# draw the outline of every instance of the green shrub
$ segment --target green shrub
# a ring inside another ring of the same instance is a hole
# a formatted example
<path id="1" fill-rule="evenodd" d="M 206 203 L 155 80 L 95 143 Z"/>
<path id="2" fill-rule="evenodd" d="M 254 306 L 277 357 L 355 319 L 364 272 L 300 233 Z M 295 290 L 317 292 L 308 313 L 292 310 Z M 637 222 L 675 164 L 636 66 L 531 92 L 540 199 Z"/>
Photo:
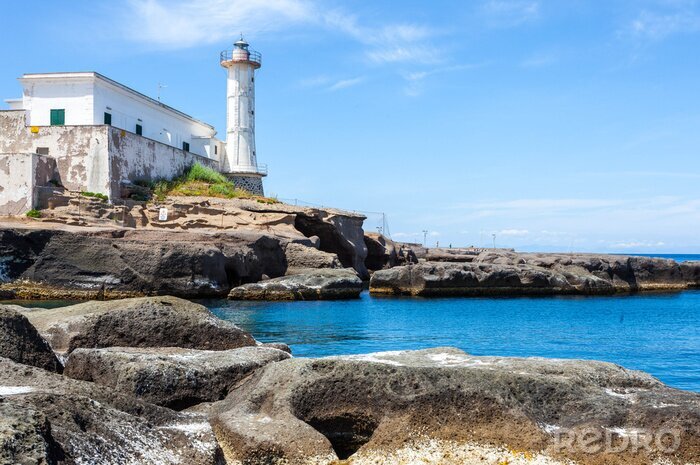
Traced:
<path id="1" fill-rule="evenodd" d="M 32 218 L 39 218 L 42 216 L 40 211 L 36 209 L 30 209 L 26 214 L 27 217 Z"/>
<path id="2" fill-rule="evenodd" d="M 81 191 L 81 195 L 87 197 L 96 198 L 100 200 L 105 202 L 108 201 L 108 196 L 104 195 L 105 194 L 91 192 L 87 191 L 83 191 L 82 193 Z"/>
<path id="3" fill-rule="evenodd" d="M 188 181 L 201 181 L 213 184 L 230 182 L 225 176 L 218 172 L 210 168 L 204 166 L 196 162 L 185 175 L 185 179 Z"/>

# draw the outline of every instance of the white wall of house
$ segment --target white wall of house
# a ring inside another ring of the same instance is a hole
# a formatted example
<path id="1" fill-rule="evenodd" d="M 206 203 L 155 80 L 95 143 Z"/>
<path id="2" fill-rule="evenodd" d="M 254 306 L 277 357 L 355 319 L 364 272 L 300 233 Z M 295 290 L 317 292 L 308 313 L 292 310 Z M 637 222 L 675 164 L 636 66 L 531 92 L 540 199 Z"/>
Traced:
<path id="1" fill-rule="evenodd" d="M 105 125 L 105 113 L 111 115 L 111 126 L 137 134 L 137 125 L 141 126 L 142 136 L 182 150 L 188 143 L 190 151 L 198 155 L 213 158 L 212 140 L 217 132 L 211 126 L 96 73 L 65 73 L 25 74 L 20 80 L 24 88 L 22 105 L 29 115 L 29 125 L 34 126 L 49 126 L 51 122 L 50 115 L 52 109 L 65 109 L 65 125 Z"/>

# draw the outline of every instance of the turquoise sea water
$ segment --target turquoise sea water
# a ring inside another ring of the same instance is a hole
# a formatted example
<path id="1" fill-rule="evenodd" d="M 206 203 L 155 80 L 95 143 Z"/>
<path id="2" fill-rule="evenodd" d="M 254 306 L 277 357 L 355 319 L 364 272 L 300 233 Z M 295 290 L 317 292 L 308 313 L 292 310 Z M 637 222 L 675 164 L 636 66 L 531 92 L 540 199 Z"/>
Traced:
<path id="1" fill-rule="evenodd" d="M 459 298 L 374 298 L 365 293 L 356 301 L 325 302 L 232 302 L 221 300 L 202 301 L 218 316 L 240 325 L 261 341 L 279 341 L 288 343 L 296 356 L 319 356 L 413 349 L 441 346 L 454 346 L 476 355 L 535 356 L 602 360 L 649 372 L 671 386 L 700 392 L 700 291 L 676 292 L 607 297 L 569 297 Z M 700 259 L 700 256 L 668 256 L 675 259 Z"/>

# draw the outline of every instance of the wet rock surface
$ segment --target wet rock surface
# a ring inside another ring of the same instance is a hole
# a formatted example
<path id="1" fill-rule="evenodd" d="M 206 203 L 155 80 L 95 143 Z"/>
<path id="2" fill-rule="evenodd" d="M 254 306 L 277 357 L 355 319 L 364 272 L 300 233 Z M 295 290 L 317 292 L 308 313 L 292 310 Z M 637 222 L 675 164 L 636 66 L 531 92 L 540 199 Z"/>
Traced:
<path id="1" fill-rule="evenodd" d="M 221 351 L 206 351 L 176 348 L 130 348 L 114 347 L 101 349 L 77 349 L 72 352 L 66 363 L 65 375 L 71 378 L 94 382 L 112 388 L 116 391 L 132 395 L 148 402 L 180 410 L 202 402 L 211 402 L 223 399 L 233 387 L 255 370 L 270 363 L 290 358 L 288 353 L 274 348 L 262 347 L 250 347 Z"/>
<path id="2" fill-rule="evenodd" d="M 24 315 L 16 309 L 20 308 L 0 305 L 0 357 L 4 357 L 19 363 L 30 365 L 50 371 L 60 373 L 64 368 L 49 345 Z"/>
<path id="3" fill-rule="evenodd" d="M 342 269 L 328 269 L 326 270 L 309 270 L 299 274 L 243 285 L 232 289 L 228 297 L 232 300 L 333 300 L 358 298 L 362 290 L 362 282 L 354 270 Z"/>
<path id="4" fill-rule="evenodd" d="M 321 359 L 291 359 L 266 366 L 212 409 L 211 422 L 228 459 L 250 464 L 272 463 L 278 459 L 293 463 L 330 463 L 333 459 L 350 457 L 353 463 L 375 463 L 366 458 L 382 459 L 384 463 L 407 463 L 401 457 L 421 457 L 421 453 L 435 446 L 446 460 L 427 463 L 479 463 L 500 450 L 507 463 L 530 463 L 522 457 L 539 457 L 537 463 L 563 463 L 570 459 L 583 464 L 646 464 L 669 459 L 674 463 L 689 463 L 700 457 L 700 394 L 670 389 L 649 375 L 607 363 L 533 358 L 474 357 L 456 349 L 444 348 L 410 352 L 393 352 Z M 665 438 L 679 438 L 673 452 L 662 443 L 652 443 L 649 449 L 628 447 L 614 453 L 595 447 L 587 449 L 561 447 L 561 432 L 575 436 L 594 431 L 602 442 L 607 436 L 618 446 L 634 431 L 673 431 Z M 521 461 L 511 460 L 504 451 L 522 451 Z M 458 462 L 459 457 L 473 457 L 475 462 Z"/>
<path id="5" fill-rule="evenodd" d="M 204 465 L 224 465 L 222 454 L 206 418 L 200 415 L 179 413 L 115 393 L 110 389 L 86 382 L 74 380 L 36 368 L 18 364 L 0 357 L 0 462 L 10 464 L 82 464 L 96 463 L 114 465 L 133 463 L 159 465 L 169 463 Z"/>
<path id="6" fill-rule="evenodd" d="M 378 271 L 373 274 L 370 284 L 370 292 L 377 294 L 427 296 L 474 295 L 561 294 L 584 294 L 598 295 L 651 290 L 679 290 L 700 286 L 700 264 L 692 262 L 678 263 L 672 260 L 646 257 L 603 255 L 527 254 L 482 252 L 469 263 L 428 262 Z"/>
<path id="7" fill-rule="evenodd" d="M 29 309 L 22 312 L 57 352 L 69 353 L 77 348 L 130 347 L 177 347 L 206 350 L 224 350 L 256 345 L 255 339 L 251 335 L 231 323 L 218 319 L 204 306 L 177 297 L 161 296 L 136 298 L 111 301 L 93 301 L 65 307 L 50 309 Z"/>

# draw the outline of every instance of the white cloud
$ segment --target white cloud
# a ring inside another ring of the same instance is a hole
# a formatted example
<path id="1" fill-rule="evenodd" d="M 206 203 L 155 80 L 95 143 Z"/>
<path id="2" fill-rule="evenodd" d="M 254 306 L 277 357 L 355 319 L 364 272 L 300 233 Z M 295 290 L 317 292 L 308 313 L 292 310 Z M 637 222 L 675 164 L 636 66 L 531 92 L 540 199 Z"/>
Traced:
<path id="1" fill-rule="evenodd" d="M 365 81 L 365 77 L 355 77 L 357 78 L 343 79 L 338 81 L 328 87 L 328 91 L 335 91 L 355 86 Z"/>
<path id="2" fill-rule="evenodd" d="M 619 242 L 610 244 L 610 248 L 617 249 L 622 249 L 645 248 L 662 247 L 666 245 L 663 241 L 628 241 L 626 242 Z"/>
<path id="3" fill-rule="evenodd" d="M 175 49 L 190 47 L 195 45 L 221 42 L 230 39 L 241 32 L 254 34 L 278 30 L 290 25 L 315 21 L 317 16 L 313 3 L 307 0 L 187 0 L 165 2 L 161 0 L 128 0 L 129 8 L 124 12 L 123 23 L 124 31 L 129 38 L 158 47 Z"/>
<path id="4" fill-rule="evenodd" d="M 700 16 L 696 15 L 692 15 L 688 16 L 683 14 L 661 15 L 647 12 L 642 12 L 639 17 L 634 20 L 631 25 L 631 30 L 635 35 L 648 37 L 654 39 L 661 39 L 674 34 L 681 33 L 690 33 L 700 31 Z"/>
<path id="5" fill-rule="evenodd" d="M 448 66 L 439 67 L 428 70 L 407 72 L 402 73 L 402 76 L 406 82 L 404 89 L 405 94 L 409 96 L 417 96 L 421 94 L 423 89 L 423 81 L 428 77 L 435 75 L 463 70 L 477 69 L 488 65 L 486 63 L 480 63 L 476 64 L 467 64 Z"/>
<path id="6" fill-rule="evenodd" d="M 295 26 L 311 26 L 346 35 L 366 47 L 364 54 L 369 62 L 377 64 L 406 62 L 435 63 L 441 60 L 440 50 L 421 43 L 434 35 L 434 30 L 415 24 L 377 24 L 369 26 L 361 24 L 357 16 L 338 9 L 329 10 L 316 0 L 180 0 L 167 2 L 163 0 L 128 0 L 128 7 L 121 17 L 122 32 L 127 38 L 150 45 L 155 48 L 178 49 L 204 44 L 220 43 L 232 39 L 240 33 L 253 36 L 285 30 Z"/>
<path id="7" fill-rule="evenodd" d="M 556 63 L 559 59 L 558 55 L 549 51 L 544 53 L 538 53 L 526 58 L 521 63 L 522 68 L 539 68 L 548 66 Z"/>
<path id="8" fill-rule="evenodd" d="M 494 27 L 512 27 L 536 20 L 540 17 L 541 9 L 539 1 L 531 0 L 488 0 L 481 6 L 482 14 L 486 16 L 488 24 Z"/>
<path id="9" fill-rule="evenodd" d="M 498 236 L 521 237 L 529 234 L 529 231 L 526 229 L 503 229 L 505 230 L 497 231 L 495 234 Z"/>

